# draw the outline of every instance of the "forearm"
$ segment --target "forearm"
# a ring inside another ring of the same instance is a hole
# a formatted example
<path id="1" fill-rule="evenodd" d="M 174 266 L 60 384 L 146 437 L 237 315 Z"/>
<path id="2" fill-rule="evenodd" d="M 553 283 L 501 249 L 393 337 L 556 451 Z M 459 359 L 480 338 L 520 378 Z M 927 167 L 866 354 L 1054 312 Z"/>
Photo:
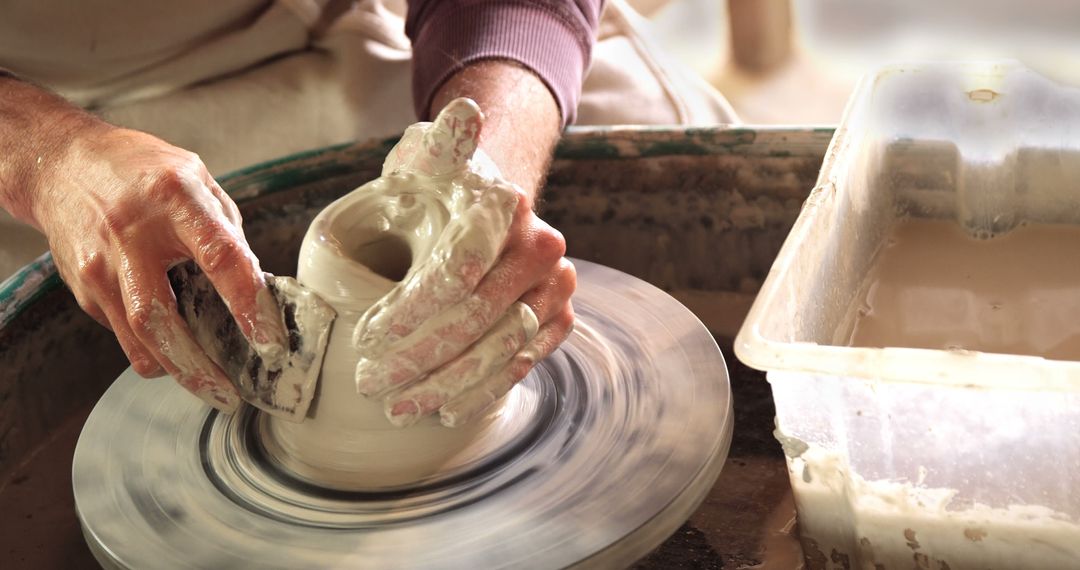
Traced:
<path id="1" fill-rule="evenodd" d="M 40 229 L 40 222 L 35 208 L 36 196 L 44 189 L 43 181 L 67 152 L 77 132 L 105 125 L 102 121 L 47 90 L 10 76 L 0 76 L 0 205 L 15 217 Z"/>
<path id="2" fill-rule="evenodd" d="M 465 67 L 446 81 L 435 94 L 430 111 L 432 117 L 449 102 L 458 97 L 468 97 L 477 102 L 485 115 L 484 126 L 480 136 L 480 145 L 500 169 L 504 177 L 520 186 L 534 203 L 537 198 L 550 162 L 551 154 L 560 134 L 562 120 L 558 106 L 549 89 L 535 74 L 516 63 L 502 60 L 484 60 Z"/>
<path id="3" fill-rule="evenodd" d="M 520 186 L 535 200 L 561 127 L 573 121 L 604 0 L 410 0 L 405 30 L 413 43 L 413 98 L 418 116 L 423 120 L 433 116 L 456 96 L 470 97 L 479 104 L 487 119 L 479 142 L 507 177 Z"/>

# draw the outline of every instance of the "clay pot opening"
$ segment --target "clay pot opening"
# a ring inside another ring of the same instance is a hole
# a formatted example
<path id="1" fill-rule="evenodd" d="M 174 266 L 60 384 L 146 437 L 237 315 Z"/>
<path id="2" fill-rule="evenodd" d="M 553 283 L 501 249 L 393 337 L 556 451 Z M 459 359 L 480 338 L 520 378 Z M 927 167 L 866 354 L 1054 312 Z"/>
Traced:
<path id="1" fill-rule="evenodd" d="M 391 281 L 399 282 L 406 276 L 413 262 L 413 257 L 411 247 L 403 237 L 392 233 L 378 233 L 367 239 L 356 240 L 357 245 L 350 247 L 344 252 L 346 256 L 360 263 L 377 274 Z"/>

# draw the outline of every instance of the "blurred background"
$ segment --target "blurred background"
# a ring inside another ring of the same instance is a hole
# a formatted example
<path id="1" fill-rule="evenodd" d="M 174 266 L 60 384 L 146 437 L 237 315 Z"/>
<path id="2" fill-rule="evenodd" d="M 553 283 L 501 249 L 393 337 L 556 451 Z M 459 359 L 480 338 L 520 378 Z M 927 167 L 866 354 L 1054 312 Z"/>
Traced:
<path id="1" fill-rule="evenodd" d="M 651 21 L 651 31 L 657 43 L 716 87 L 731 103 L 744 122 L 768 124 L 838 124 L 848 96 L 862 74 L 885 63 L 910 60 L 1015 59 L 1062 83 L 1080 86 L 1080 34 L 1080 2 L 1066 0 L 628 0 L 631 5 Z"/>

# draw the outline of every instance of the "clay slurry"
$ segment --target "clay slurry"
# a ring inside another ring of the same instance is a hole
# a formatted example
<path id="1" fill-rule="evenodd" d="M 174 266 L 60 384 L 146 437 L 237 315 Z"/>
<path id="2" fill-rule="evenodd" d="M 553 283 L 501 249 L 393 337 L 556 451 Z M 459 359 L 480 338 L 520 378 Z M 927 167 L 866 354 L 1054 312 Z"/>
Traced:
<path id="1" fill-rule="evenodd" d="M 1080 360 L 1080 227 L 1061 225 L 1021 225 L 1009 233 L 988 239 L 974 239 L 953 221 L 910 219 L 898 223 L 867 278 L 867 285 L 856 303 L 853 329 L 847 344 L 859 347 L 900 347 L 967 350 L 1037 356 L 1060 360 Z"/>

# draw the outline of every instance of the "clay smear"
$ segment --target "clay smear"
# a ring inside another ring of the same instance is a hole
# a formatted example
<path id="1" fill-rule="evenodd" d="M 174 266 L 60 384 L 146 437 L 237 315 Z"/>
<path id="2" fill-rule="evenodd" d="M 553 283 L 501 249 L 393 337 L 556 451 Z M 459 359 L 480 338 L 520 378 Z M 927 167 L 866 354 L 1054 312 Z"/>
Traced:
<path id="1" fill-rule="evenodd" d="M 999 508 L 956 501 L 957 491 L 945 488 L 929 488 L 916 481 L 869 481 L 858 475 L 845 455 L 810 446 L 798 456 L 787 458 L 799 514 L 800 534 L 807 560 L 819 560 L 822 568 L 841 568 L 840 564 L 829 565 L 827 561 L 847 560 L 852 568 L 1006 568 L 1041 569 L 1074 567 L 1080 556 L 1080 525 L 1067 514 L 1054 510 L 1053 506 L 1015 504 Z"/>

